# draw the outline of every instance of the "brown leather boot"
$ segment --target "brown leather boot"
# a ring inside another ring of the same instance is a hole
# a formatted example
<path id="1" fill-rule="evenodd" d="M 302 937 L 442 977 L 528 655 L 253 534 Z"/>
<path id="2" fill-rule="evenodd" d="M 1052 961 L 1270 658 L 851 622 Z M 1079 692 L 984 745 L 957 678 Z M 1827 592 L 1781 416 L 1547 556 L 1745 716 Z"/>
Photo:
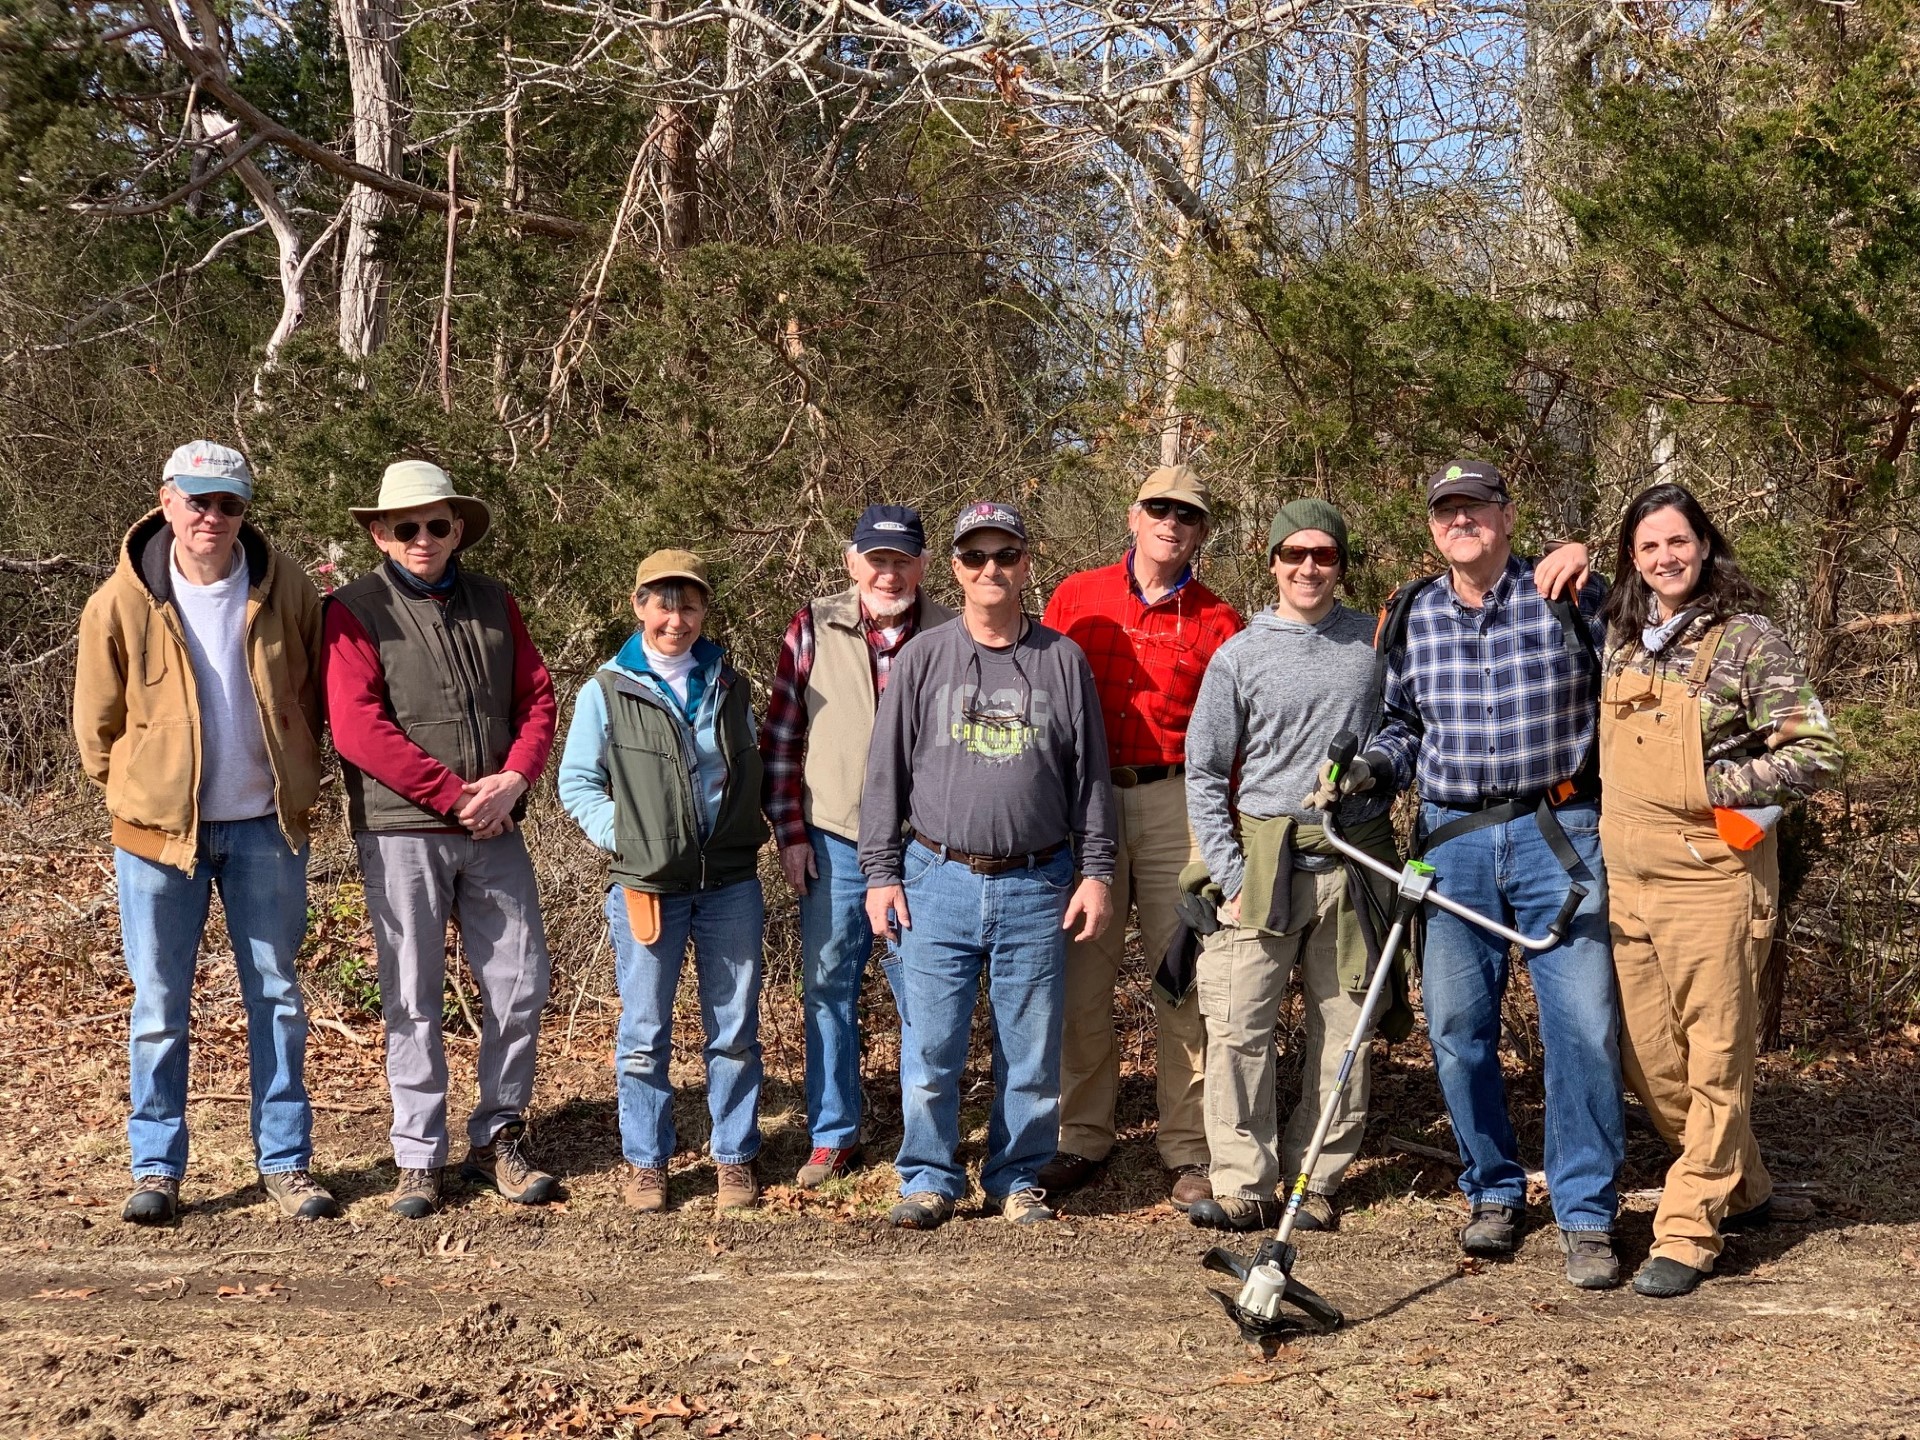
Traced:
<path id="1" fill-rule="evenodd" d="M 468 1179 L 493 1187 L 505 1199 L 515 1204 L 534 1205 L 545 1204 L 557 1198 L 558 1184 L 554 1176 L 532 1166 L 525 1152 L 525 1124 L 518 1120 L 501 1126 L 488 1145 L 471 1149 L 461 1169 Z"/>
<path id="2" fill-rule="evenodd" d="M 1170 1168 L 1170 1201 L 1176 1209 L 1185 1212 L 1195 1201 L 1213 1198 L 1213 1192 L 1207 1167 L 1199 1164 L 1189 1164 Z"/>
<path id="3" fill-rule="evenodd" d="M 642 1213 L 659 1213 L 665 1211 L 667 1202 L 667 1173 L 664 1168 L 631 1167 L 621 1190 L 622 1200 L 629 1208 Z"/>
<path id="4" fill-rule="evenodd" d="M 744 1164 L 717 1164 L 718 1180 L 716 1208 L 720 1210 L 748 1208 L 757 1204 L 760 1196 L 760 1188 L 754 1164 L 750 1161 Z"/>

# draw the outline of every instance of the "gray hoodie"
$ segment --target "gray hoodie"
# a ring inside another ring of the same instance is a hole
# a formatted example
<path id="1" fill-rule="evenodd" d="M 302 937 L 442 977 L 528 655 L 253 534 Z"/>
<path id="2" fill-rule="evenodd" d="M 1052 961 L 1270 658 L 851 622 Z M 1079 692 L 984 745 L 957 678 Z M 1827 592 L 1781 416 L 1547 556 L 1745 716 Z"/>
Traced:
<path id="1" fill-rule="evenodd" d="M 1255 615 L 1247 629 L 1220 646 L 1206 671 L 1186 734 L 1186 783 L 1190 823 L 1213 879 L 1229 897 L 1240 890 L 1245 866 L 1232 812 L 1262 819 L 1286 815 L 1304 823 L 1320 824 L 1322 813 L 1302 808 L 1337 733 L 1347 728 L 1364 744 L 1380 725 L 1380 701 L 1373 682 L 1375 620 L 1338 603 L 1315 627 L 1282 617 L 1271 607 Z M 1391 773 L 1376 778 L 1376 788 L 1341 805 L 1340 820 L 1348 827 L 1384 813 L 1393 800 Z"/>

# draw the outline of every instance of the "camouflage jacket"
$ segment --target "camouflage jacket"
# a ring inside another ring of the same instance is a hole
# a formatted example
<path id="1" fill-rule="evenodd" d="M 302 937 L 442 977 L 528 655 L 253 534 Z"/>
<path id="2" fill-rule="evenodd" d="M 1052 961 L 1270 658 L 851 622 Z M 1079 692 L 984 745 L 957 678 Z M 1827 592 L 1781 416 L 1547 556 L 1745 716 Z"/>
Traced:
<path id="1" fill-rule="evenodd" d="M 1845 755 L 1824 709 L 1779 628 L 1763 616 L 1741 614 L 1727 620 L 1700 697 L 1709 800 L 1718 807 L 1747 808 L 1787 804 L 1839 779 Z M 1703 616 L 1656 656 L 1649 656 L 1637 635 L 1621 644 L 1615 637 L 1604 660 L 1609 679 L 1627 669 L 1652 670 L 1665 677 L 1684 678 L 1695 662 L 1698 646 L 1715 623 Z"/>

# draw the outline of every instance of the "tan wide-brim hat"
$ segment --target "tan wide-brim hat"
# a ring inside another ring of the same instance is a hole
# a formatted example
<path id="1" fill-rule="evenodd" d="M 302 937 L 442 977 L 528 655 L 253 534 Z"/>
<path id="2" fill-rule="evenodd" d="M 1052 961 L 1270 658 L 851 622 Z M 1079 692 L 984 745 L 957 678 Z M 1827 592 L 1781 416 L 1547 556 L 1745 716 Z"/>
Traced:
<path id="1" fill-rule="evenodd" d="M 490 530 L 490 512 L 485 503 L 477 498 L 455 493 L 452 482 L 444 470 L 430 462 L 409 460 L 392 463 L 384 472 L 377 502 L 371 506 L 351 507 L 349 512 L 355 521 L 364 525 L 388 514 L 440 502 L 446 502 L 463 525 L 460 550 L 475 546 Z"/>
<path id="2" fill-rule="evenodd" d="M 1204 477 L 1188 465 L 1160 467 L 1151 472 L 1142 485 L 1136 498 L 1137 503 L 1158 497 L 1191 504 L 1211 516 L 1211 506 L 1208 486 Z"/>

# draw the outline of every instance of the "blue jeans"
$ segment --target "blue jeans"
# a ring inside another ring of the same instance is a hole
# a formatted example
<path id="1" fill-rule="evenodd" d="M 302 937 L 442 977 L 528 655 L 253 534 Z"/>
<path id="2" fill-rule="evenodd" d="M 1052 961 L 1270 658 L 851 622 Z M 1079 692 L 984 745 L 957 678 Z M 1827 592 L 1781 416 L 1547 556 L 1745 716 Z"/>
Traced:
<path id="1" fill-rule="evenodd" d="M 990 1203 L 1034 1184 L 1039 1169 L 1056 1151 L 1059 1136 L 1061 1035 L 1064 1004 L 1066 937 L 1060 926 L 1074 880 L 1074 859 L 1067 849 L 1043 866 L 991 876 L 978 875 L 915 841 L 906 848 L 904 879 L 912 926 L 901 934 L 898 999 L 904 1016 L 902 1074 L 904 1137 L 896 1163 L 903 1195 L 932 1191 L 957 1202 L 967 1191 L 966 1173 L 958 1163 L 960 1093 L 981 974 L 986 972 L 991 1019 L 993 1096 L 982 1185 Z"/>
<path id="2" fill-rule="evenodd" d="M 115 861 L 125 959 L 135 992 L 130 1025 L 130 1115 L 128 1126 L 133 1176 L 183 1177 L 187 1166 L 188 1028 L 197 954 L 208 917 L 212 890 L 219 888 L 247 1017 L 252 1129 L 259 1172 L 269 1174 L 310 1168 L 312 1113 L 303 1077 L 307 1027 L 295 963 L 307 924 L 306 848 L 291 850 L 274 815 L 244 821 L 203 823 L 193 875 L 116 848 Z"/>
<path id="3" fill-rule="evenodd" d="M 616 1076 L 622 1151 L 628 1163 L 640 1168 L 665 1169 L 677 1146 L 670 1075 L 674 1000 L 688 943 L 691 938 L 705 1043 L 703 1051 L 712 1124 L 710 1149 L 716 1164 L 745 1164 L 761 1150 L 758 1109 L 763 1073 L 759 1026 L 764 906 L 758 877 L 714 890 L 660 897 L 660 940 L 643 946 L 633 938 L 620 885 L 609 888 L 605 909 L 613 941 L 622 1011 L 616 1035 Z"/>
<path id="4" fill-rule="evenodd" d="M 874 939 L 865 911 L 866 881 L 858 865 L 856 842 L 811 826 L 808 831 L 818 872 L 799 901 L 803 952 L 803 998 L 805 1037 L 805 1089 L 810 1141 L 816 1147 L 848 1148 L 858 1143 L 864 1106 L 860 1078 L 861 1043 L 858 1027 L 858 1003 Z M 898 956 L 890 947 L 882 964 L 890 986 L 897 989 Z"/>
<path id="5" fill-rule="evenodd" d="M 1625 1149 L 1618 1006 L 1609 941 L 1605 872 L 1600 851 L 1596 805 L 1566 804 L 1555 813 L 1583 866 L 1576 878 L 1588 891 L 1561 945 L 1527 957 L 1545 1051 L 1545 1172 L 1558 1225 L 1570 1231 L 1610 1231 L 1617 1209 L 1616 1178 Z M 1465 1167 L 1458 1183 L 1470 1200 L 1524 1206 L 1526 1181 L 1509 1115 L 1498 1051 L 1502 1002 L 1509 976 L 1508 945 L 1484 931 L 1436 909 L 1428 921 L 1421 991 L 1440 1084 Z M 1532 936 L 1545 932 L 1566 895 L 1569 877 L 1530 816 L 1450 840 L 1424 857 L 1438 869 L 1440 892 Z M 1421 837 L 1464 812 L 1428 803 L 1421 809 Z"/>

